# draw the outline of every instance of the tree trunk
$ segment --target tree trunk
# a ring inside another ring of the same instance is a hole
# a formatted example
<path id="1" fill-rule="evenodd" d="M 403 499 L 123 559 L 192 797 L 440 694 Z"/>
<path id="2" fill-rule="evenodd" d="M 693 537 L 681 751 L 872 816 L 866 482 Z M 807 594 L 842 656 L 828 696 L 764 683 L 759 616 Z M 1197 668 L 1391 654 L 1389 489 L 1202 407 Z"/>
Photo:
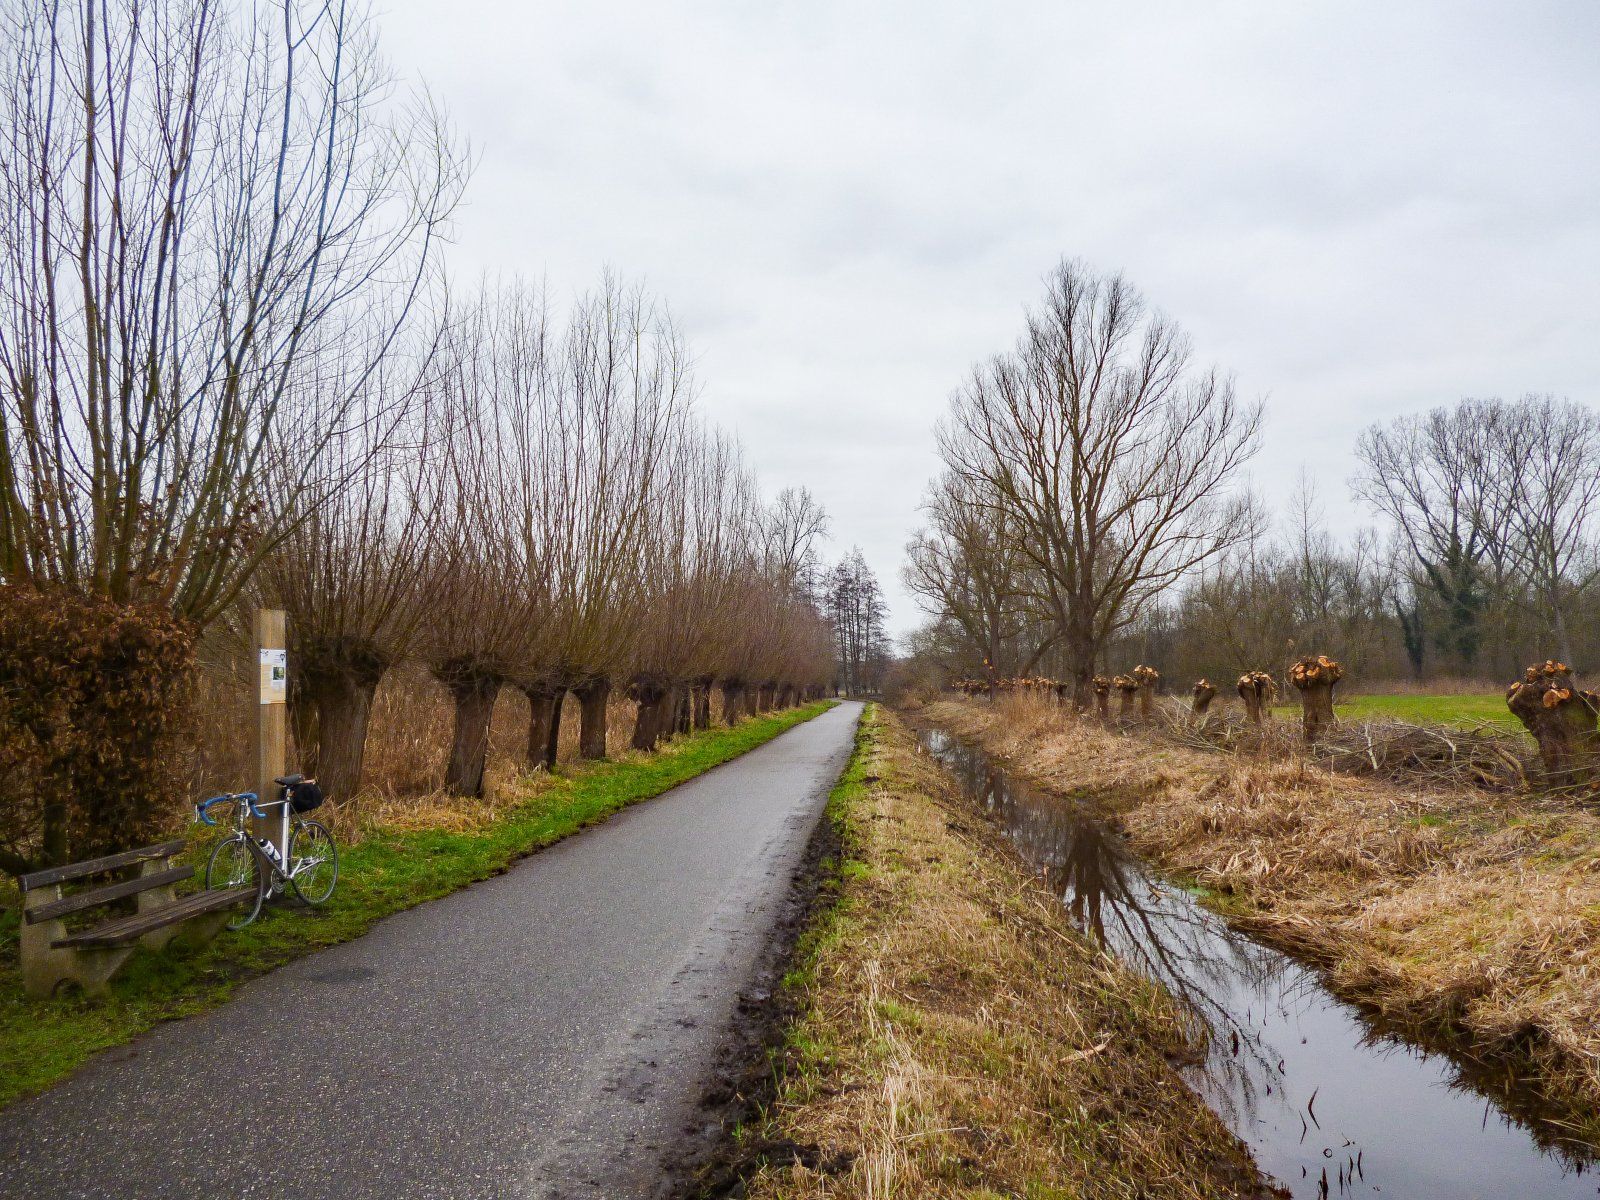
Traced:
<path id="1" fill-rule="evenodd" d="M 1138 686 L 1138 704 L 1140 720 L 1149 724 L 1153 719 L 1154 696 L 1161 679 L 1159 672 L 1152 667 L 1141 664 L 1135 667 L 1132 676 Z"/>
<path id="2" fill-rule="evenodd" d="M 673 717 L 672 728 L 675 735 L 691 734 L 693 728 L 691 694 L 691 687 L 681 684 L 674 687 L 671 701 Z"/>
<path id="3" fill-rule="evenodd" d="M 1092 639 L 1075 633 L 1065 640 L 1065 657 L 1072 684 L 1073 704 L 1076 711 L 1087 712 L 1094 698 L 1095 661 L 1097 656 L 1097 647 Z"/>
<path id="4" fill-rule="evenodd" d="M 543 766 L 547 771 L 555 769 L 562 705 L 566 689 L 546 686 L 523 688 L 530 705 L 530 718 L 526 756 L 529 767 Z"/>
<path id="5" fill-rule="evenodd" d="M 317 729 L 317 754 L 309 764 L 303 756 L 299 767 L 302 772 L 316 777 L 325 795 L 334 800 L 351 800 L 360 793 L 364 767 L 364 755 L 373 701 L 382 673 L 380 669 L 357 674 L 351 671 L 319 674 L 308 679 L 308 691 L 315 706 Z"/>
<path id="6" fill-rule="evenodd" d="M 303 663 L 290 675 L 287 698 L 288 717 L 296 754 L 297 770 L 308 776 L 317 777 L 321 775 L 320 764 L 319 707 L 313 686 Z"/>
<path id="7" fill-rule="evenodd" d="M 1275 682 L 1269 674 L 1259 671 L 1252 671 L 1244 674 L 1237 680 L 1237 690 L 1243 702 L 1248 720 L 1253 724 L 1259 726 L 1265 722 L 1268 708 L 1277 691 Z"/>
<path id="8" fill-rule="evenodd" d="M 580 729 L 579 750 L 581 758 L 594 760 L 607 758 L 607 708 L 611 687 L 609 679 L 601 677 L 589 680 L 574 690 L 580 702 Z"/>
<path id="9" fill-rule="evenodd" d="M 445 787 L 455 794 L 477 797 L 482 796 L 493 709 L 502 683 L 500 678 L 488 674 L 469 673 L 455 677 L 447 684 L 455 703 L 454 730 L 445 779 Z"/>
<path id="10" fill-rule="evenodd" d="M 739 680 L 724 680 L 722 686 L 723 699 L 722 712 L 723 723 L 732 726 L 744 714 L 746 703 L 744 684 Z"/>
<path id="11" fill-rule="evenodd" d="M 1110 721 L 1110 702 L 1111 680 L 1102 675 L 1095 675 L 1091 681 L 1094 696 L 1095 708 L 1098 716 L 1101 720 Z"/>
<path id="12" fill-rule="evenodd" d="M 295 734 L 299 759 L 295 769 L 308 776 L 316 777 L 325 794 L 335 800 L 350 800 L 360 792 L 365 749 L 374 695 L 391 662 L 369 639 L 348 638 L 301 647 L 298 691 L 300 714 L 296 719 Z"/>
<path id="13" fill-rule="evenodd" d="M 1319 741 L 1324 732 L 1335 723 L 1334 702 L 1334 688 L 1343 675 L 1342 665 L 1326 656 L 1308 656 L 1297 661 L 1290 670 L 1290 683 L 1301 693 L 1303 737 L 1306 744 L 1311 745 Z"/>
<path id="14" fill-rule="evenodd" d="M 1119 693 L 1120 699 L 1118 715 L 1119 720 L 1133 720 L 1139 687 L 1138 681 L 1127 675 L 1116 675 L 1111 682 Z"/>
<path id="15" fill-rule="evenodd" d="M 1507 693 L 1508 708 L 1522 722 L 1538 744 L 1546 778 L 1556 784 L 1577 783 L 1590 778 L 1600 757 L 1600 732 L 1596 729 L 1600 705 L 1600 694 L 1578 690 L 1565 663 L 1549 660 L 1526 669 L 1524 680 L 1511 686 Z"/>
<path id="16" fill-rule="evenodd" d="M 69 856 L 69 807 L 66 802 L 53 800 L 44 804 L 42 812 L 42 839 L 41 852 L 38 862 L 26 865 L 29 871 L 46 867 L 67 865 L 71 860 Z"/>
<path id="17" fill-rule="evenodd" d="M 693 729 L 702 731 L 711 728 L 712 715 L 711 694 L 714 680 L 710 677 L 704 677 L 695 684 L 692 694 L 692 721 Z"/>
<path id="18" fill-rule="evenodd" d="M 637 684 L 633 690 L 638 704 L 631 746 L 636 750 L 649 751 L 654 749 L 662 734 L 669 718 L 666 709 L 669 693 L 667 689 L 659 684 Z"/>
<path id="19" fill-rule="evenodd" d="M 1197 726 L 1203 726 L 1207 718 L 1209 708 L 1217 693 L 1217 689 L 1208 679 L 1202 678 L 1194 686 L 1191 693 L 1191 719 Z"/>

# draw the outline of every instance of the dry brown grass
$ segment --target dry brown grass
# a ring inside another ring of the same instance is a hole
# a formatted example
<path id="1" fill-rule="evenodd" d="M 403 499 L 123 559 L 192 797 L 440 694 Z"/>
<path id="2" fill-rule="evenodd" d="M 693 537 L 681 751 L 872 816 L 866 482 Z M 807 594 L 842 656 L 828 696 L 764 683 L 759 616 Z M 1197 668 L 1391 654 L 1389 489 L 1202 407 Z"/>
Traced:
<path id="1" fill-rule="evenodd" d="M 1263 936 L 1325 967 L 1332 988 L 1418 1040 L 1450 1045 L 1500 1069 L 1530 1073 L 1583 1140 L 1596 1141 L 1600 1126 L 1600 817 L 1559 797 L 1414 785 L 1330 773 L 1294 755 L 1225 756 L 1175 744 L 1157 735 L 1113 730 L 1023 697 L 998 706 L 945 700 L 922 710 L 924 719 L 962 737 L 980 741 L 1019 774 L 1050 790 L 1093 793 L 1115 811 L 1136 847 L 1165 867 L 1218 892 L 1228 912 Z"/>
<path id="2" fill-rule="evenodd" d="M 956 796 L 948 776 L 917 750 L 902 722 L 881 710 L 864 766 L 835 801 L 849 821 L 840 900 L 808 954 L 803 1017 L 791 1040 L 783 1089 L 765 1134 L 774 1142 L 814 1148 L 756 1172 L 747 1195 L 766 1199 L 919 1197 L 1130 1197 L 1217 1198 L 1266 1194 L 1244 1150 L 1178 1077 L 1170 1062 L 1191 1052 L 1181 1014 L 1167 997 L 1084 942 L 1050 892 L 1037 882 L 977 813 Z"/>

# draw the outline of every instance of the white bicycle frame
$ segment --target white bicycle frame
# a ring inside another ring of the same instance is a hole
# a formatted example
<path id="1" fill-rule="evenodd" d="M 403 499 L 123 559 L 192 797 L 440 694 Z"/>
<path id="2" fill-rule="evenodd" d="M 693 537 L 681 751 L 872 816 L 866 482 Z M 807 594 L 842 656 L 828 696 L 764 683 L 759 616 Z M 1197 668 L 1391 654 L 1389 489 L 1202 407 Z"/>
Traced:
<path id="1" fill-rule="evenodd" d="M 262 848 L 252 836 L 250 840 L 252 847 L 262 861 L 262 866 L 272 868 L 267 873 L 268 895 L 282 894 L 292 875 L 289 857 L 291 805 L 289 798 L 280 800 L 256 801 L 255 808 L 264 810 L 270 805 L 276 805 L 280 810 L 278 836 L 276 841 L 268 836 L 267 840 L 282 857 L 282 861 L 274 861 L 272 854 Z"/>

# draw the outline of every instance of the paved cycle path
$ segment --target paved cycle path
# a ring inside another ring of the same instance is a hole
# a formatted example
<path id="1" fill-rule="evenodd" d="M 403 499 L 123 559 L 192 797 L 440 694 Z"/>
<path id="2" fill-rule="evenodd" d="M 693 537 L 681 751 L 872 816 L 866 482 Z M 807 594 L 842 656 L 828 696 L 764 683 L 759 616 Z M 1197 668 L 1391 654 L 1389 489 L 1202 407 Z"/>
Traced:
<path id="1" fill-rule="evenodd" d="M 743 989 L 754 979 L 831 786 L 848 760 L 860 705 L 844 703 L 754 751 L 525 860 L 503 875 L 385 920 L 358 940 L 311 955 L 241 988 L 230 1003 L 109 1052 L 51 1091 L 0 1112 L 0 1196 L 52 1200 L 81 1197 L 293 1197 L 308 1198 L 644 1197 L 658 1194 L 663 1157 L 707 1120 L 697 1103 L 711 1083 Z"/>

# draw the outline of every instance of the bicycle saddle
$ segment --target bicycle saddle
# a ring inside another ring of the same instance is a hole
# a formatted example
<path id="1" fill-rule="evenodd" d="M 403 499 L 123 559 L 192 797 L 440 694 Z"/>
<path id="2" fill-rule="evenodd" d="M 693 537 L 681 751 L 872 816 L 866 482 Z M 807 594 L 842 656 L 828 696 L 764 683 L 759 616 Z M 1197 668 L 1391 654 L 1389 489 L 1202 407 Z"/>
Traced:
<path id="1" fill-rule="evenodd" d="M 285 787 L 293 787 L 305 781 L 304 774 L 293 774 L 275 778 L 274 782 L 279 785 Z"/>

